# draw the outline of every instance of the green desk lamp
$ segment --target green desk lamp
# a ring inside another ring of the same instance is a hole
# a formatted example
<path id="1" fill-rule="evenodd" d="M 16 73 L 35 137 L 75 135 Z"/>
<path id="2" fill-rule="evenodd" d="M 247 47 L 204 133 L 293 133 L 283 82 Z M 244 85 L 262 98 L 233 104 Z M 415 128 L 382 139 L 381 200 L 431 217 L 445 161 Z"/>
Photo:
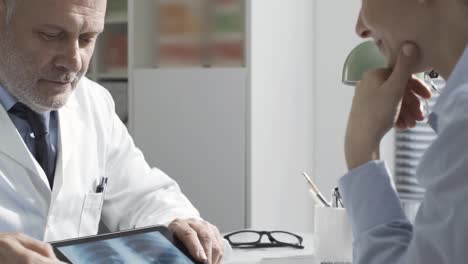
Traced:
<path id="1" fill-rule="evenodd" d="M 376 45 L 374 41 L 367 41 L 360 44 L 354 48 L 348 56 L 344 64 L 342 76 L 342 81 L 345 85 L 355 86 L 357 82 L 361 80 L 364 73 L 371 69 L 383 68 L 387 67 L 386 59 L 382 54 Z"/>
<path id="2" fill-rule="evenodd" d="M 387 67 L 386 59 L 376 45 L 374 41 L 365 41 L 354 48 L 348 56 L 343 66 L 342 81 L 345 85 L 355 86 L 357 82 L 361 80 L 365 72 L 372 69 L 385 68 Z M 418 79 L 427 81 L 434 92 L 440 95 L 440 91 L 434 81 L 432 81 L 440 76 L 434 71 L 430 71 L 430 72 L 414 74 Z"/>

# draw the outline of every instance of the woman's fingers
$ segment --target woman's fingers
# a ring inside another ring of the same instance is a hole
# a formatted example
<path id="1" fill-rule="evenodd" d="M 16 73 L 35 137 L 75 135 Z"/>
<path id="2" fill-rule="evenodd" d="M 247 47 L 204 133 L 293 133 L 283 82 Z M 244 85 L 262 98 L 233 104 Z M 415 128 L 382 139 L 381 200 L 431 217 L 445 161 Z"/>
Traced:
<path id="1" fill-rule="evenodd" d="M 432 97 L 432 93 L 430 88 L 421 80 L 416 78 L 412 78 L 409 82 L 408 85 L 411 91 L 412 91 L 419 96 L 425 99 L 428 99 Z"/>

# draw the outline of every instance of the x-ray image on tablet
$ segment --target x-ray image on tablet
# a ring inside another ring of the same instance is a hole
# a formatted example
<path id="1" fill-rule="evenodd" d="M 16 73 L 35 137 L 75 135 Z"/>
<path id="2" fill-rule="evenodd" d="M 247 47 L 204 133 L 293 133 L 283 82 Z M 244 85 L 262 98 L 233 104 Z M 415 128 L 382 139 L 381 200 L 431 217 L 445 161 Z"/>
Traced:
<path id="1" fill-rule="evenodd" d="M 191 264 L 195 263 L 180 250 L 164 235 L 160 231 L 142 232 L 137 232 L 130 233 L 122 233 L 112 234 L 105 237 L 100 236 L 80 239 L 73 242 L 69 241 L 65 242 L 53 243 L 56 252 L 59 258 L 70 263 L 77 264 L 97 264 L 108 263 L 117 264 L 121 263 L 162 264 Z"/>

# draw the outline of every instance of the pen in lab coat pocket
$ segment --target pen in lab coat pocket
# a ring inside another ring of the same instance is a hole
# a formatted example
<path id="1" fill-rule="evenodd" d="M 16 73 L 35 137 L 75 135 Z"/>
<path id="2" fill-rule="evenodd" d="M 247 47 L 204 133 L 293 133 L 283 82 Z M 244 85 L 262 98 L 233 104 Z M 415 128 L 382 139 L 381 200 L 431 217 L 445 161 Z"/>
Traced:
<path id="1" fill-rule="evenodd" d="M 101 193 L 105 191 L 107 185 L 108 179 L 107 177 L 102 177 L 99 184 L 96 188 L 96 193 Z"/>

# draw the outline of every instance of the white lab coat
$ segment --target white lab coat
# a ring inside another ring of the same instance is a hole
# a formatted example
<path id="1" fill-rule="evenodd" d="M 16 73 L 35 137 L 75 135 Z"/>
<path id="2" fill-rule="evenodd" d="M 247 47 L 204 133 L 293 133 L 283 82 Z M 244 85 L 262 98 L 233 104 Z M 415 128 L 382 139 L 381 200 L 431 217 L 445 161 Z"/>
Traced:
<path id="1" fill-rule="evenodd" d="M 29 151 L 5 110 L 0 106 L 0 232 L 18 231 L 44 241 L 52 241 L 96 234 L 102 207 L 102 220 L 112 231 L 157 224 L 167 224 L 176 218 L 200 217 L 198 212 L 181 192 L 177 184 L 160 170 L 148 166 L 142 154 L 135 146 L 125 127 L 115 113 L 113 100 L 106 89 L 83 77 L 77 88 L 65 106 L 59 110 L 59 134 L 57 164 L 53 191 L 51 192 L 46 175 Z M 95 193 L 98 182 L 102 176 L 108 177 L 108 186 L 104 195 Z"/>

